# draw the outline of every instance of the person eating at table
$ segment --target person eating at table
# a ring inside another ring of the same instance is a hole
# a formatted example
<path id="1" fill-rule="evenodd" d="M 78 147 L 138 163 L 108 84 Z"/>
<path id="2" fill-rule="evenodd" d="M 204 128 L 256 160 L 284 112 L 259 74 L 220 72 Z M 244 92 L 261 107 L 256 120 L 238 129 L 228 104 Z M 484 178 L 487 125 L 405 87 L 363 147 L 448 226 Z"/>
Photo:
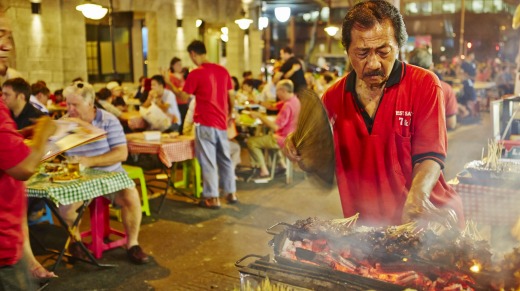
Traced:
<path id="1" fill-rule="evenodd" d="M 75 82 L 74 84 L 65 88 L 63 94 L 67 100 L 68 118 L 81 124 L 98 127 L 107 133 L 107 138 L 77 147 L 66 152 L 67 156 L 76 156 L 81 166 L 106 171 L 124 172 L 121 162 L 127 159 L 128 152 L 125 135 L 121 124 L 115 116 L 94 106 L 95 92 L 91 84 L 83 82 Z M 127 235 L 127 256 L 130 261 L 137 264 L 149 263 L 149 258 L 138 244 L 138 237 L 142 215 L 140 198 L 136 186 L 116 192 L 107 197 L 116 205 L 121 207 L 123 224 Z M 60 205 L 59 212 L 68 224 L 72 225 L 77 216 L 76 210 L 80 206 L 81 202 L 68 205 Z M 80 245 L 74 242 L 69 247 L 69 251 L 73 256 L 84 257 Z M 76 230 L 76 241 L 81 239 L 78 226 Z"/>
<path id="2" fill-rule="evenodd" d="M 287 135 L 295 130 L 300 110 L 300 102 L 294 92 L 294 86 L 291 80 L 283 79 L 276 84 L 276 94 L 280 101 L 277 106 L 279 111 L 274 122 L 268 119 L 266 115 L 254 111 L 248 112 L 251 117 L 260 119 L 264 125 L 274 132 L 265 135 L 252 137 L 247 139 L 247 145 L 251 158 L 253 168 L 259 169 L 258 178 L 265 178 L 269 177 L 269 171 L 266 165 L 264 157 L 262 153 L 263 149 L 279 149 L 283 148 L 285 139 Z"/>
<path id="3" fill-rule="evenodd" d="M 433 72 L 401 62 L 397 58 L 401 47 L 406 44 L 407 35 L 402 17 L 396 7 L 384 0 L 371 0 L 358 3 L 349 10 L 343 21 L 342 41 L 353 69 L 348 75 L 340 79 L 323 94 L 322 101 L 327 112 L 333 135 L 336 165 L 336 177 L 344 216 L 349 217 L 359 213 L 358 223 L 369 225 L 398 225 L 404 222 L 440 220 L 444 223 L 456 226 L 463 227 L 464 223 L 461 198 L 446 182 L 441 171 L 446 157 L 447 139 L 442 93 L 440 84 Z M 294 161 L 302 160 L 289 136 L 286 140 L 285 154 Z"/>
<path id="4" fill-rule="evenodd" d="M 171 120 L 171 127 L 166 131 L 170 132 L 175 131 L 179 131 L 181 122 L 181 117 L 179 109 L 177 103 L 175 95 L 171 90 L 165 88 L 166 83 L 164 77 L 160 75 L 154 75 L 151 79 L 151 90 L 149 94 L 148 98 L 142 105 L 142 107 L 148 107 L 152 101 L 163 110 L 168 116 Z"/>

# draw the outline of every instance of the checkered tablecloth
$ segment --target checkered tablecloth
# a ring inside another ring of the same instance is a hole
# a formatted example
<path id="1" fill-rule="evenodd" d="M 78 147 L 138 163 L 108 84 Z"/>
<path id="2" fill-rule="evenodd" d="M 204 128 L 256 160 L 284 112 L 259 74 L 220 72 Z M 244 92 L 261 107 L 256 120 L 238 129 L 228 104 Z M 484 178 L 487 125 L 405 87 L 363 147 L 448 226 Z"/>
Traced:
<path id="1" fill-rule="evenodd" d="M 170 137 L 166 138 L 162 137 L 161 140 L 155 141 L 146 141 L 142 133 L 127 134 L 127 144 L 130 153 L 134 153 L 157 154 L 162 163 L 169 168 L 173 165 L 174 162 L 179 162 L 195 158 L 194 141 L 194 137 L 181 136 L 173 138 Z"/>
<path id="2" fill-rule="evenodd" d="M 81 172 L 81 177 L 77 180 L 61 183 L 57 183 L 50 181 L 50 176 L 39 174 L 34 175 L 26 184 L 26 192 L 29 197 L 33 197 L 48 198 L 54 202 L 64 205 L 91 199 L 127 188 L 134 187 L 136 183 L 124 172 L 108 172 L 91 169 L 86 169 Z"/>
<path id="3" fill-rule="evenodd" d="M 520 189 L 502 188 L 460 183 L 457 179 L 453 179 L 449 183 L 462 198 L 465 216 L 467 220 L 472 220 L 482 224 L 497 225 L 513 225 L 520 216 Z"/>

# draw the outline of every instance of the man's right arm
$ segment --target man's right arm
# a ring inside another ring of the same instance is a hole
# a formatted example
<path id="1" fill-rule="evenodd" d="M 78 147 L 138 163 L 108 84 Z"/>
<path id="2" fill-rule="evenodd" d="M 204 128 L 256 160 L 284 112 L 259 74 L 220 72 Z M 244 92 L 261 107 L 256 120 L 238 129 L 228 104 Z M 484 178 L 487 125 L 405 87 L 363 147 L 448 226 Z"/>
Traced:
<path id="1" fill-rule="evenodd" d="M 56 131 L 56 126 L 53 122 L 51 118 L 47 116 L 42 116 L 44 117 L 39 118 L 34 128 L 34 133 L 31 147 L 31 152 L 25 159 L 15 166 L 5 171 L 8 175 L 18 180 L 26 180 L 30 178 L 34 173 L 36 168 L 40 162 L 45 153 L 46 145 L 48 138 Z"/>

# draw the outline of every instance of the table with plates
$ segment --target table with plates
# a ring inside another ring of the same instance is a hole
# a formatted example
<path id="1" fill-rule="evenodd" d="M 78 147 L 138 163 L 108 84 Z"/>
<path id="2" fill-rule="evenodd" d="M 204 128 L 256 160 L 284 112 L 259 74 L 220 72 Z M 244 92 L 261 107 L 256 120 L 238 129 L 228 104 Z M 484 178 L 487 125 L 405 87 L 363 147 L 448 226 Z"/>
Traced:
<path id="1" fill-rule="evenodd" d="M 162 133 L 159 140 L 147 140 L 145 137 L 146 132 L 142 133 L 131 133 L 126 135 L 129 153 L 134 154 L 148 154 L 157 155 L 163 166 L 163 169 L 168 177 L 168 181 L 170 181 L 175 190 L 190 190 L 195 197 L 199 198 L 202 192 L 201 181 L 201 173 L 200 166 L 195 156 L 195 144 L 194 137 L 188 136 L 179 136 L 175 133 L 169 134 Z M 180 182 L 174 180 L 175 169 L 174 165 L 182 161 L 183 171 L 183 178 Z M 189 189 L 189 175 L 186 173 L 194 171 L 193 189 Z M 170 183 L 167 183 L 161 203 L 159 207 L 160 212 L 169 187 Z"/>
<path id="2" fill-rule="evenodd" d="M 64 229 L 68 231 L 69 237 L 60 253 L 52 270 L 54 271 L 63 258 L 66 249 L 74 235 L 73 231 L 78 225 L 82 215 L 92 199 L 127 188 L 134 187 L 135 185 L 134 181 L 130 179 L 126 173 L 122 172 L 108 172 L 87 168 L 81 172 L 81 177 L 67 181 L 53 182 L 52 175 L 42 173 L 38 173 L 32 176 L 26 183 L 26 192 L 29 197 L 43 198 Z M 72 226 L 68 226 L 57 210 L 57 206 L 71 204 L 76 202 L 81 202 L 83 203 L 77 211 L 78 217 Z M 109 267 L 114 265 L 99 264 L 97 261 L 82 243 L 78 242 L 92 264 L 103 267 Z"/>

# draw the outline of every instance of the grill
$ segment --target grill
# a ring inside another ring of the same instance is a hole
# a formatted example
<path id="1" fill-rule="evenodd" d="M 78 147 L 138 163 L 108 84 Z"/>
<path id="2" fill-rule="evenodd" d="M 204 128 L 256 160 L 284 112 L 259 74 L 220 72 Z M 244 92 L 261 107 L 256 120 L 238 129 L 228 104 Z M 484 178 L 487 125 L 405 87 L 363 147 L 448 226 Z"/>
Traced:
<path id="1" fill-rule="evenodd" d="M 259 287 L 262 281 L 267 278 L 273 283 L 283 287 L 289 287 L 293 290 L 373 290 L 401 291 L 405 288 L 401 286 L 360 276 L 329 269 L 279 257 L 273 258 L 269 256 L 248 255 L 236 262 L 235 266 L 239 269 L 242 291 L 247 286 L 254 288 Z M 244 264 L 250 260 L 255 260 L 247 265 Z"/>
<path id="2" fill-rule="evenodd" d="M 441 274 L 447 286 L 449 282 L 455 282 L 452 290 L 483 290 L 490 290 L 489 286 L 490 278 L 489 274 L 481 271 L 479 275 L 465 273 L 453 266 L 414 257 L 412 261 L 403 260 L 402 255 L 371 251 L 371 258 L 378 262 L 376 267 L 365 273 L 356 273 L 365 267 L 355 258 L 341 255 L 331 248 L 326 252 L 303 245 L 294 247 L 294 242 L 302 243 L 319 241 L 322 237 L 289 224 L 279 223 L 266 231 L 273 236 L 270 244 L 273 249 L 273 254 L 263 256 L 257 255 L 247 255 L 236 262 L 235 266 L 239 269 L 242 290 L 255 289 L 261 287 L 267 277 L 272 284 L 292 290 L 403 290 L 407 287 L 419 290 L 427 289 L 425 282 L 430 282 L 425 275 Z M 328 240 L 323 244 L 334 244 L 334 240 Z M 288 252 L 288 244 L 292 244 L 292 250 Z M 283 227 L 283 231 L 274 231 L 279 227 Z M 442 281 L 434 281 L 440 285 Z"/>

